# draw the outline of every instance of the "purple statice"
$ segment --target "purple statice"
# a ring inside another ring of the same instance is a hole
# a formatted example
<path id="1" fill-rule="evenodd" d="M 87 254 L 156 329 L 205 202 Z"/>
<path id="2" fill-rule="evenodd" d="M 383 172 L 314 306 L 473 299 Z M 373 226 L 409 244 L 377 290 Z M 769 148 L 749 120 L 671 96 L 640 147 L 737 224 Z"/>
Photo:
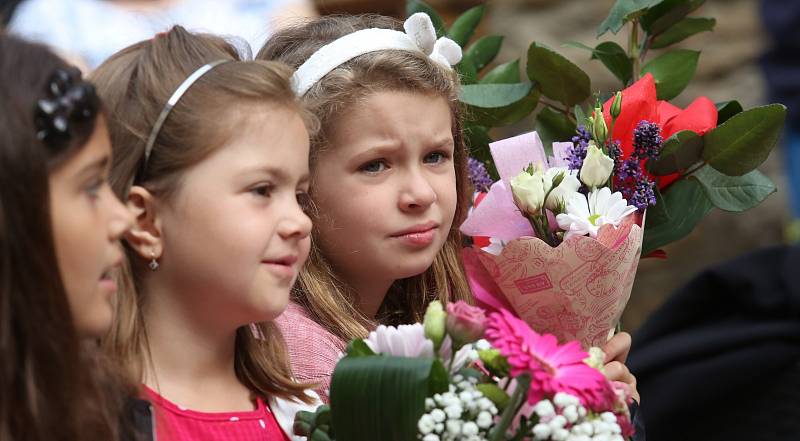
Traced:
<path id="1" fill-rule="evenodd" d="M 660 127 L 656 124 L 642 119 L 637 125 L 633 133 L 633 149 L 632 156 L 642 160 L 649 159 L 654 160 L 658 159 L 663 141 L 660 132 Z"/>
<path id="2" fill-rule="evenodd" d="M 622 150 L 620 141 L 610 141 L 608 144 L 608 150 L 609 156 L 614 162 L 614 175 L 616 176 L 624 165 L 624 161 L 622 157 Z"/>
<path id="3" fill-rule="evenodd" d="M 629 159 L 625 160 L 622 160 L 620 166 L 616 171 L 615 176 L 619 181 L 624 182 L 630 178 L 635 180 L 641 176 L 641 162 L 637 159 Z"/>
<path id="4" fill-rule="evenodd" d="M 488 173 L 484 164 L 480 161 L 469 156 L 468 161 L 468 178 L 476 191 L 483 192 L 488 192 L 489 188 L 493 183 Z"/>
<path id="5" fill-rule="evenodd" d="M 629 204 L 637 207 L 640 211 L 644 211 L 649 206 L 653 206 L 656 204 L 655 189 L 655 183 L 645 176 L 643 175 L 636 182 L 634 186 L 625 187 L 622 192 Z"/>
<path id="6" fill-rule="evenodd" d="M 589 143 L 591 140 L 591 135 L 585 126 L 579 126 L 577 130 L 577 135 L 572 138 L 573 147 L 570 150 L 567 156 L 568 168 L 570 170 L 580 170 L 587 154 Z"/>

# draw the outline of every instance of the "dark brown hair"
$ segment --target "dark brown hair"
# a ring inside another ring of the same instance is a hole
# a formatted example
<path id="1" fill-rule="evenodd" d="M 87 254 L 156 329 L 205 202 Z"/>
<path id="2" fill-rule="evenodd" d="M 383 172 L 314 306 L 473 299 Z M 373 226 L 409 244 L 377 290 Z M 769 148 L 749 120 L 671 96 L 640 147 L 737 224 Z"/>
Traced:
<path id="1" fill-rule="evenodd" d="M 134 180 L 161 199 L 167 200 L 179 191 L 183 174 L 189 167 L 200 162 L 233 135 L 240 125 L 234 122 L 246 117 L 254 108 L 281 107 L 295 111 L 306 119 L 306 125 L 313 129 L 313 121 L 296 100 L 289 83 L 291 70 L 282 63 L 246 60 L 232 44 L 221 37 L 191 33 L 178 25 L 168 32 L 121 50 L 98 67 L 92 77 L 108 110 L 109 129 L 114 157 L 111 174 L 112 188 L 124 201 Z M 277 326 L 269 321 L 239 328 L 236 335 L 235 370 L 240 381 L 257 395 L 309 400 L 303 392 L 308 386 L 293 381 L 286 348 Z M 143 309 L 147 302 L 147 294 L 141 287 L 143 274 L 148 271 L 142 258 L 126 243 L 126 258 L 120 280 L 115 324 L 106 342 L 109 352 L 130 369 L 133 377 L 142 380 L 148 347 Z M 162 126 L 146 166 L 142 169 L 145 143 L 155 122 L 171 95 L 185 79 L 203 65 L 218 60 L 228 60 L 201 76 L 179 100 Z"/>
<path id="2" fill-rule="evenodd" d="M 453 223 L 446 242 L 429 269 L 420 275 L 396 281 L 391 288 L 378 314 L 380 322 L 391 325 L 420 321 L 429 302 L 436 298 L 445 302 L 472 299 L 460 259 L 461 235 L 458 228 L 466 216 L 471 193 L 466 170 L 467 155 L 462 132 L 460 111 L 457 99 L 459 80 L 456 73 L 437 64 L 421 53 L 397 50 L 382 50 L 361 55 L 337 67 L 315 84 L 303 97 L 303 102 L 320 121 L 320 131 L 312 138 L 310 156 L 312 174 L 311 197 L 314 198 L 313 176 L 319 154 L 331 146 L 327 143 L 337 126 L 338 116 L 347 113 L 346 109 L 370 94 L 381 91 L 403 91 L 443 97 L 449 102 L 452 116 L 452 132 L 455 143 L 454 157 L 458 200 Z M 294 294 L 294 300 L 302 305 L 317 322 L 344 340 L 366 337 L 372 318 L 365 317 L 356 307 L 355 294 L 335 272 L 318 247 L 317 231 L 313 230 L 310 256 L 299 278 L 299 288 Z M 362 29 L 377 28 L 402 30 L 402 24 L 395 19 L 377 15 L 328 16 L 279 31 L 268 40 L 258 54 L 257 59 L 283 61 L 296 69 L 321 47 L 343 36 Z"/>
<path id="3" fill-rule="evenodd" d="M 101 360 L 95 344 L 79 341 L 56 259 L 50 213 L 49 172 L 84 147 L 93 130 L 97 115 L 70 128 L 71 137 L 67 144 L 55 148 L 38 139 L 35 115 L 38 101 L 46 97 L 50 80 L 57 69 L 68 70 L 69 66 L 44 46 L 34 44 L 0 33 L 0 178 L 0 440 L 9 441 L 116 439 L 124 392 L 121 384 Z"/>

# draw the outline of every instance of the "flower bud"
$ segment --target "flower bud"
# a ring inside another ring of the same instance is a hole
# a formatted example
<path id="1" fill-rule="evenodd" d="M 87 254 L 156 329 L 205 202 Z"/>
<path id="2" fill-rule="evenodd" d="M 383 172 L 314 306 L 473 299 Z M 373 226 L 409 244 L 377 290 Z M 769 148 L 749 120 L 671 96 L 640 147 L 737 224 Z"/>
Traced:
<path id="1" fill-rule="evenodd" d="M 474 342 L 483 337 L 486 319 L 484 311 L 481 308 L 472 306 L 462 301 L 453 303 L 449 303 L 446 308 L 447 313 L 446 324 L 446 329 L 457 348 L 459 348 L 465 344 Z"/>
<path id="2" fill-rule="evenodd" d="M 577 171 L 569 170 L 563 167 L 552 167 L 545 171 L 543 179 L 545 193 L 550 192 L 545 203 L 545 208 L 555 213 L 563 212 L 565 201 L 574 193 L 578 191 L 581 185 L 577 175 Z"/>
<path id="3" fill-rule="evenodd" d="M 446 325 L 446 319 L 447 315 L 444 310 L 440 301 L 437 300 L 430 303 L 426 311 L 424 318 L 424 331 L 425 337 L 432 341 L 436 351 L 438 351 L 445 337 Z"/>
<path id="4" fill-rule="evenodd" d="M 544 203 L 545 190 L 544 189 L 543 180 L 541 172 L 537 172 L 530 174 L 526 171 L 513 177 L 510 181 L 513 198 L 515 203 L 525 215 L 535 215 L 539 213 Z"/>
<path id="5" fill-rule="evenodd" d="M 622 91 L 617 91 L 614 97 L 614 100 L 610 108 L 610 113 L 612 118 L 616 118 L 620 115 L 623 96 Z"/>
<path id="6" fill-rule="evenodd" d="M 604 144 L 608 136 L 608 132 L 604 116 L 603 118 L 602 108 L 595 108 L 595 114 L 593 124 L 593 137 L 595 141 L 599 144 Z"/>
<path id="7" fill-rule="evenodd" d="M 602 152 L 599 148 L 594 145 L 589 145 L 586 157 L 580 170 L 580 180 L 587 186 L 591 188 L 596 188 L 605 184 L 611 175 L 614 165 L 614 161 Z"/>

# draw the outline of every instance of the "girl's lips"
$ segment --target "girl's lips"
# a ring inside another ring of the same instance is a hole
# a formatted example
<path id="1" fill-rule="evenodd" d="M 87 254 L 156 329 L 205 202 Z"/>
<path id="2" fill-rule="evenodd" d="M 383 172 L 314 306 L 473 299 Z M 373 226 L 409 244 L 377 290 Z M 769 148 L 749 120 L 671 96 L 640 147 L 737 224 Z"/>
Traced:
<path id="1" fill-rule="evenodd" d="M 392 237 L 399 240 L 403 243 L 410 246 L 420 248 L 425 247 L 433 243 L 437 232 L 437 228 L 429 228 L 427 230 L 409 233 Z"/>

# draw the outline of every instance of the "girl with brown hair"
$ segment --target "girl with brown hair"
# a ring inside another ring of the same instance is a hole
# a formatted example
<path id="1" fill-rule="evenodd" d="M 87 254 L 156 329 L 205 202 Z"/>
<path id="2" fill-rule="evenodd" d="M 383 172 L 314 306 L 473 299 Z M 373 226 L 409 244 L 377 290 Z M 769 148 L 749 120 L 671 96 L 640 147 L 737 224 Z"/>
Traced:
<path id="1" fill-rule="evenodd" d="M 290 289 L 309 251 L 311 222 L 301 206 L 308 186 L 309 119 L 290 89 L 290 70 L 279 62 L 245 61 L 233 45 L 219 37 L 190 33 L 179 26 L 116 53 L 92 74 L 109 112 L 109 126 L 115 158 L 111 173 L 113 190 L 132 207 L 137 220 L 125 239 L 126 258 L 120 280 L 122 295 L 117 305 L 117 321 L 106 343 L 108 350 L 130 369 L 155 407 L 156 427 L 160 438 L 175 440 L 233 439 L 242 440 L 284 440 L 290 435 L 295 411 L 315 398 L 305 392 L 306 386 L 294 381 L 283 339 L 272 321 L 286 308 Z"/>
<path id="2" fill-rule="evenodd" d="M 80 72 L 43 47 L 0 33 L 0 177 L 0 439 L 11 441 L 118 439 L 127 388 L 99 356 L 96 340 L 111 327 L 112 310 L 111 299 L 117 289 L 110 273 L 123 259 L 118 239 L 132 225 L 132 216 L 113 194 L 107 181 L 112 153 L 101 106 L 93 86 L 81 78 Z"/>
<path id="3" fill-rule="evenodd" d="M 471 301 L 471 294 L 460 259 L 461 236 L 458 228 L 466 216 L 472 191 L 467 181 L 467 158 L 458 103 L 459 77 L 452 67 L 461 59 L 461 48 L 448 38 L 437 38 L 429 16 L 416 13 L 403 22 L 375 15 L 325 17 L 276 33 L 259 52 L 257 59 L 282 61 L 297 69 L 293 77 L 294 90 L 320 121 L 321 129 L 311 141 L 312 196 L 314 225 L 311 253 L 292 298 L 294 303 L 278 321 L 287 341 L 298 378 L 322 384 L 318 391 L 325 399 L 330 377 L 347 340 L 364 338 L 375 325 L 420 322 L 427 306 L 435 298 L 445 303 L 460 300 Z M 630 335 L 622 333 L 606 344 L 608 378 L 636 383 L 623 363 L 630 345 Z"/>

